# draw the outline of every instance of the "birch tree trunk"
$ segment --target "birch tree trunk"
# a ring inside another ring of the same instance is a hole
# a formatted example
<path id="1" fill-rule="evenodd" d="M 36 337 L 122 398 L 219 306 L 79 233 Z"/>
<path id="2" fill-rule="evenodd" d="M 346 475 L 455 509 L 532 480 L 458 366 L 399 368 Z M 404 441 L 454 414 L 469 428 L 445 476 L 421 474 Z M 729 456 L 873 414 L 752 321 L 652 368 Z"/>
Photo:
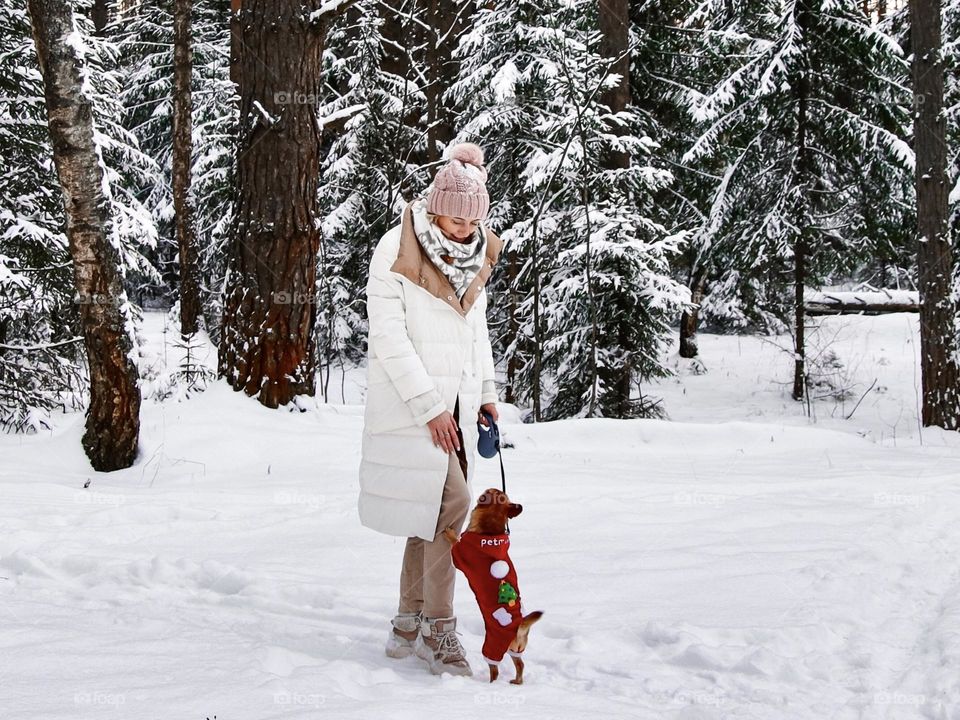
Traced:
<path id="1" fill-rule="evenodd" d="M 241 126 L 237 162 L 236 214 L 229 258 L 218 372 L 236 389 L 258 398 L 263 405 L 274 408 L 289 402 L 297 395 L 315 393 L 316 266 L 319 244 L 317 197 L 321 134 L 316 110 L 320 91 L 324 37 L 333 14 L 345 11 L 350 3 L 327 4 L 322 15 L 316 8 L 322 4 L 317 0 L 306 3 L 289 0 L 234 0 Z"/>
<path id="2" fill-rule="evenodd" d="M 180 290 L 180 314 L 181 336 L 188 337 L 197 332 L 200 312 L 196 242 L 194 222 L 194 205 L 191 193 L 192 143 L 192 99 L 191 92 L 192 54 L 190 30 L 191 22 L 192 0 L 174 0 L 174 65 L 172 182 L 176 234 L 179 252 Z"/>
<path id="3" fill-rule="evenodd" d="M 82 445 L 95 471 L 110 471 L 128 467 L 134 462 L 138 446 L 140 397 L 135 366 L 131 358 L 131 339 L 126 328 L 124 310 L 127 301 L 121 283 L 118 252 L 111 242 L 111 222 L 108 197 L 104 193 L 104 175 L 100 155 L 94 142 L 91 101 L 82 93 L 81 59 L 77 53 L 78 34 L 71 5 L 63 0 L 29 0 L 28 7 L 43 83 L 54 162 L 64 195 L 66 225 L 90 376 L 90 399 Z"/>
<path id="4" fill-rule="evenodd" d="M 944 95 L 944 69 L 941 51 L 941 8 L 939 0 L 910 0 L 913 61 L 915 175 L 918 218 L 917 264 L 920 299 L 920 339 L 922 382 L 922 421 L 925 426 L 935 425 L 954 430 L 960 429 L 960 379 L 956 358 L 955 302 L 951 294 L 953 263 L 951 244 L 947 223 L 948 216 L 947 149 L 945 140 Z"/>

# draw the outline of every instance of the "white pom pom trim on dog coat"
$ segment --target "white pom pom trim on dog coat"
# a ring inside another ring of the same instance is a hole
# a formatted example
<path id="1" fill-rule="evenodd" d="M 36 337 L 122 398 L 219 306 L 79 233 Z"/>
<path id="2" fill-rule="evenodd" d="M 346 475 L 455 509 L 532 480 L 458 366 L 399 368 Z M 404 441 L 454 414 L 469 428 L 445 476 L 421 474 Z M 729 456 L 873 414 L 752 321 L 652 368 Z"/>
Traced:
<path id="1" fill-rule="evenodd" d="M 492 563 L 490 567 L 490 573 L 494 578 L 501 579 L 505 578 L 509 571 L 509 564 L 501 559 Z"/>

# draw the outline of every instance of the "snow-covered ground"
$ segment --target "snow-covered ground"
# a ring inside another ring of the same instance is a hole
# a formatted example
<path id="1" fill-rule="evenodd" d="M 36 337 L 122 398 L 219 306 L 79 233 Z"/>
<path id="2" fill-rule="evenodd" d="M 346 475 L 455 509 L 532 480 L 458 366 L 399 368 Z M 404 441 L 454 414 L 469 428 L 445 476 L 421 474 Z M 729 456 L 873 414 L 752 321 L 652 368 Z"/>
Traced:
<path id="1" fill-rule="evenodd" d="M 876 443 L 896 447 L 919 445 L 957 445 L 957 434 L 927 429 L 920 433 L 919 315 L 902 313 L 878 316 L 837 316 L 808 318 L 806 351 L 812 386 L 809 405 L 791 400 L 794 367 L 793 342 L 791 336 L 773 337 L 700 335 L 700 359 L 687 361 L 674 355 L 669 364 L 677 375 L 647 389 L 662 399 L 671 419 L 684 422 L 722 422 L 742 420 L 828 429 L 858 434 Z"/>
<path id="2" fill-rule="evenodd" d="M 508 489 L 525 510 L 512 524 L 512 551 L 528 608 L 546 611 L 530 635 L 525 686 L 511 686 L 508 662 L 497 685 L 484 682 L 481 617 L 463 578 L 459 576 L 456 606 L 475 678 L 432 677 L 419 659 L 390 660 L 382 650 L 395 605 L 403 542 L 361 528 L 355 510 L 363 372 L 350 372 L 343 383 L 348 404 L 317 405 L 302 413 L 269 410 L 217 383 L 187 400 L 144 403 L 140 460 L 133 468 L 108 475 L 93 474 L 81 451 L 82 415 L 65 417 L 55 432 L 36 436 L 0 436 L 0 719 L 95 718 L 259 720 L 274 718 L 458 717 L 752 719 L 960 718 L 960 437 L 917 427 L 916 316 L 822 318 L 811 352 L 836 353 L 825 365 L 849 398 L 815 400 L 808 415 L 788 397 L 792 358 L 770 339 L 702 335 L 700 364 L 674 359 L 679 375 L 646 390 L 663 398 L 672 421 L 580 420 L 525 426 L 514 408 L 504 408 Z M 163 314 L 146 315 L 147 363 L 161 372 L 145 389 L 163 387 Z M 474 490 L 500 483 L 497 463 L 480 460 Z M 339 399 L 340 378 L 333 379 L 330 394 Z"/>

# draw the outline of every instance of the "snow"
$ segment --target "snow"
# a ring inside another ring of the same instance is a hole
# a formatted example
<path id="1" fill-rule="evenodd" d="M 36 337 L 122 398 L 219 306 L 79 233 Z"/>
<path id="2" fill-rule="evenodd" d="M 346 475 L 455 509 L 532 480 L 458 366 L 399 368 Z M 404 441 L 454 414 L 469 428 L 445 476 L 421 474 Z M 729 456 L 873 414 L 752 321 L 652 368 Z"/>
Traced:
<path id="1" fill-rule="evenodd" d="M 325 20 L 332 16 L 342 12 L 342 8 L 348 3 L 348 0 L 327 0 L 318 9 L 311 12 L 308 16 L 308 22 L 313 23 L 320 22 Z"/>
<path id="2" fill-rule="evenodd" d="M 517 84 L 521 77 L 520 71 L 512 60 L 507 60 L 496 72 L 490 83 L 491 90 L 497 103 L 504 104 L 512 104 L 515 100 Z"/>
<path id="3" fill-rule="evenodd" d="M 812 420 L 789 395 L 789 339 L 700 334 L 701 365 L 672 357 L 679 375 L 644 390 L 662 396 L 673 421 L 575 420 L 533 425 L 519 423 L 519 409 L 502 405 L 507 491 L 525 510 L 511 522 L 511 557 L 523 577 L 524 607 L 545 612 L 530 632 L 524 686 L 512 686 L 509 661 L 496 684 L 487 684 L 481 653 L 484 623 L 464 578 L 459 575 L 455 605 L 474 678 L 432 676 L 419 658 L 389 659 L 382 652 L 396 600 L 403 541 L 362 529 L 356 517 L 356 480 L 362 419 L 362 370 L 347 374 L 347 405 L 314 405 L 305 412 L 270 411 L 219 381 L 187 400 L 143 403 L 140 456 L 133 468 L 109 474 L 92 473 L 80 447 L 83 413 L 64 416 L 55 432 L 0 436 L 0 583 L 5 629 L 0 664 L 2 716 L 51 719 L 100 717 L 248 719 L 385 716 L 490 718 L 492 713 L 529 718 L 812 719 L 953 717 L 960 692 L 960 612 L 958 434 L 918 429 L 915 417 L 916 315 L 818 318 L 810 348 L 831 348 L 852 385 L 877 384 L 847 421 L 853 400 L 815 400 Z M 175 362 L 175 351 L 162 345 L 164 315 L 146 313 L 142 363 Z M 500 483 L 498 460 L 478 460 L 473 493 Z"/>
<path id="4" fill-rule="evenodd" d="M 254 107 L 259 114 L 266 126 L 271 126 L 279 122 L 278 118 L 271 115 L 262 105 L 259 101 L 256 100 L 252 102 Z"/>
<path id="5" fill-rule="evenodd" d="M 724 422 L 744 420 L 755 422 L 826 428 L 863 437 L 880 445 L 898 448 L 937 445 L 955 447 L 960 443 L 958 435 L 930 427 L 920 433 L 919 315 L 910 312 L 874 316 L 849 315 L 808 318 L 806 352 L 812 384 L 811 416 L 806 416 L 806 406 L 790 399 L 794 364 L 792 336 L 763 337 L 698 334 L 699 358 L 692 361 L 673 356 L 670 366 L 678 375 L 659 382 L 645 391 L 662 398 L 672 420 L 683 422 Z"/>
<path id="6" fill-rule="evenodd" d="M 331 112 L 317 120 L 318 127 L 322 130 L 324 126 L 344 118 L 348 118 L 361 112 L 366 109 L 366 105 L 362 104 L 356 104 Z"/>

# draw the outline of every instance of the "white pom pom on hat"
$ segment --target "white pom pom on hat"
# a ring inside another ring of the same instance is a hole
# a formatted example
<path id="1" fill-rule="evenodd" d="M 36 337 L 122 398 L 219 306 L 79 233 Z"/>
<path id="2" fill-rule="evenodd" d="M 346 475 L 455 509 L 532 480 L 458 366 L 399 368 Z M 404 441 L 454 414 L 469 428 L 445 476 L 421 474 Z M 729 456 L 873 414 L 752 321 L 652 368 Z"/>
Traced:
<path id="1" fill-rule="evenodd" d="M 463 163 L 473 165 L 479 167 L 483 167 L 484 159 L 484 154 L 482 149 L 477 144 L 467 142 L 449 146 L 445 151 L 443 156 L 445 160 L 458 160 Z"/>

